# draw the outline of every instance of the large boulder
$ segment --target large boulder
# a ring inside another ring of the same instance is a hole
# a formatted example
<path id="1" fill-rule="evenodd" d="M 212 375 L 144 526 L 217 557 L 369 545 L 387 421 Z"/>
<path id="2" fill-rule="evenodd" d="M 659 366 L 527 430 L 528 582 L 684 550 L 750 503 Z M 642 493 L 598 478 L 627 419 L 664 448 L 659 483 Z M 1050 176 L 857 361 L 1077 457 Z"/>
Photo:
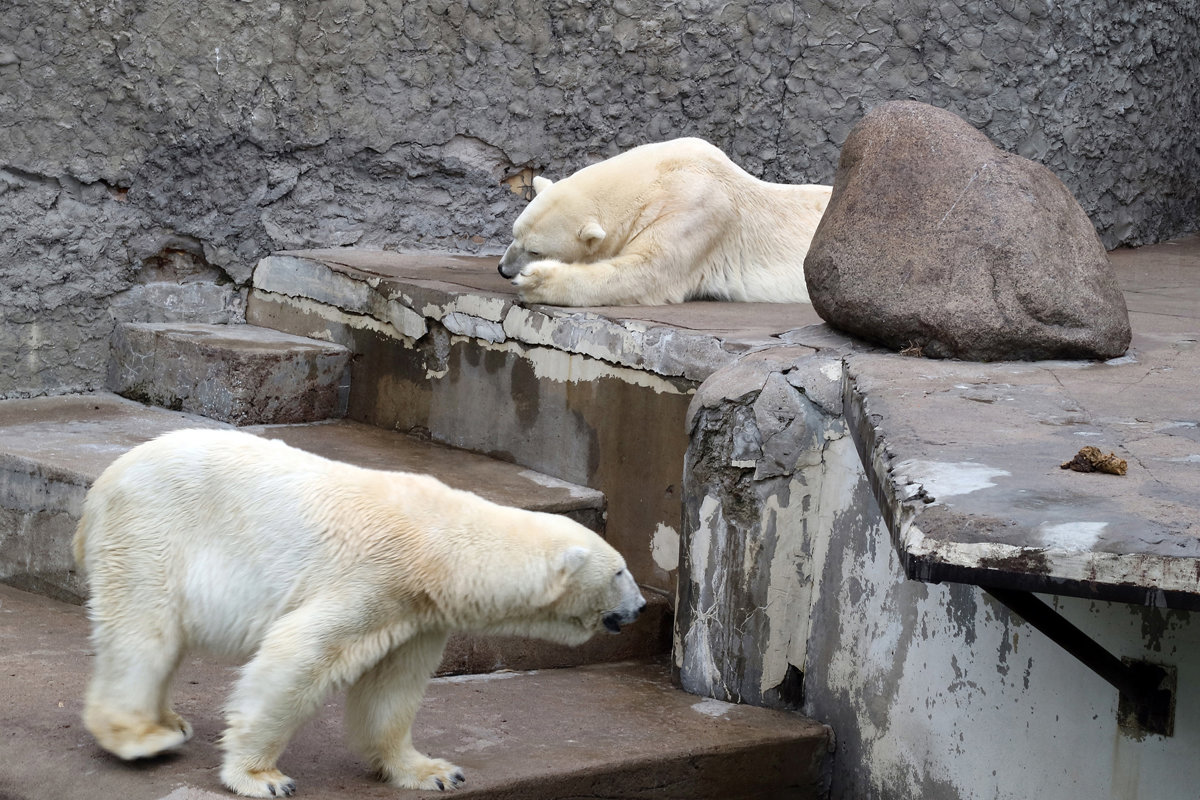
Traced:
<path id="1" fill-rule="evenodd" d="M 816 311 L 833 326 L 894 349 L 931 356 L 981 360 L 1115 357 L 1124 353 L 1131 337 L 1127 310 L 1110 263 L 1090 221 L 1066 187 L 1048 169 L 1025 158 L 998 150 L 987 138 L 953 113 L 918 102 L 893 102 L 874 108 L 852 130 L 843 146 L 829 206 L 817 230 L 805 262 L 809 292 Z"/>

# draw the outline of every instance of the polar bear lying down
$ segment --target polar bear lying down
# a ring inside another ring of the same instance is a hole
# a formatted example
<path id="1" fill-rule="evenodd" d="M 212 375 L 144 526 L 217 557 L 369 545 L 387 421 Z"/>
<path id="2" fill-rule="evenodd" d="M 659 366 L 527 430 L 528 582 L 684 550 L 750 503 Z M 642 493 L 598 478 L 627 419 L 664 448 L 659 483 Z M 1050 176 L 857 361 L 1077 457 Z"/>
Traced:
<path id="1" fill-rule="evenodd" d="M 523 301 L 558 305 L 579 306 L 676 303 L 693 298 L 759 302 L 809 302 L 803 267 L 808 248 L 831 194 L 831 186 L 772 184 L 756 179 L 732 162 L 720 149 L 700 139 L 687 138 L 640 146 L 554 182 L 539 176 L 534 179 L 535 197 L 513 223 L 513 241 L 500 261 L 499 272 L 515 284 Z"/>
<path id="2" fill-rule="evenodd" d="M 238 794 L 261 797 L 292 794 L 296 784 L 276 769 L 276 761 L 295 732 L 333 689 L 348 688 L 347 733 L 384 779 L 401 788 L 455 788 L 465 779 L 457 766 L 414 750 L 409 731 L 429 678 L 439 663 L 448 632 L 460 630 L 535 636 L 569 644 L 581 643 L 603 628 L 615 632 L 637 617 L 646 604 L 620 555 L 593 532 L 561 516 L 500 506 L 421 475 L 359 469 L 237 431 L 190 430 L 168 434 L 124 454 L 102 474 L 88 494 L 74 544 L 77 563 L 88 572 L 96 665 L 85 702 L 84 723 L 102 746 L 125 760 L 151 756 L 184 744 L 193 730 L 168 704 L 168 685 L 185 651 L 195 648 L 248 660 L 228 702 L 221 781 Z"/>

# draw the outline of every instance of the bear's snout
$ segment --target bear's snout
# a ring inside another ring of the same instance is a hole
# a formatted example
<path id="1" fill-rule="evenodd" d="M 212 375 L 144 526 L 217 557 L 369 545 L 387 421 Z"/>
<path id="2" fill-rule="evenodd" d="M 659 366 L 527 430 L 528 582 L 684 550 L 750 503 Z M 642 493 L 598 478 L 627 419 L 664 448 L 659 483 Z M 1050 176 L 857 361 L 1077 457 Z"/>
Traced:
<path id="1" fill-rule="evenodd" d="M 622 626 L 629 624 L 635 621 L 645 609 L 647 604 L 644 598 L 639 596 L 636 608 L 625 610 L 620 610 L 607 613 L 602 618 L 602 622 L 605 629 L 614 634 L 620 633 Z"/>
<path id="2" fill-rule="evenodd" d="M 498 266 L 498 270 L 501 275 L 506 278 L 511 279 L 517 276 L 521 270 L 530 260 L 527 252 L 514 241 L 507 248 Z"/>

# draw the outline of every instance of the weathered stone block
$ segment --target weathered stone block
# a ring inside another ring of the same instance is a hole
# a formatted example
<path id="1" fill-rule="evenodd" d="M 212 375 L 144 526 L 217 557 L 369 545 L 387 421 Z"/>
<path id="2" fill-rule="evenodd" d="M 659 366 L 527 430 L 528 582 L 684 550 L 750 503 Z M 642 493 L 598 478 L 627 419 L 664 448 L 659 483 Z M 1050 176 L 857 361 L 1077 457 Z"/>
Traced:
<path id="1" fill-rule="evenodd" d="M 814 403 L 809 394 L 829 394 L 829 383 L 841 384 L 840 361 L 796 347 L 771 352 L 791 353 L 793 362 L 752 355 L 714 374 L 698 391 L 689 414 L 691 438 L 685 462 L 684 515 L 676 622 L 675 660 L 682 686 L 688 691 L 726 701 L 795 708 L 802 704 L 807 654 L 808 622 L 828 544 L 847 523 L 843 475 L 851 473 L 859 462 L 843 422 Z"/>
<path id="2" fill-rule="evenodd" d="M 188 412 L 240 425 L 303 422 L 343 416 L 348 388 L 343 384 L 351 353 L 344 347 L 254 326 L 153 323 L 120 324 L 113 334 L 107 386 L 114 392 L 145 403 Z"/>
<path id="3" fill-rule="evenodd" d="M 917 102 L 892 102 L 873 109 L 854 128 L 843 147 L 830 203 L 813 240 L 805 267 L 814 309 L 832 325 L 884 346 L 927 356 L 985 360 L 1116 357 L 1124 353 L 1130 339 L 1129 318 L 1113 269 L 1087 215 L 1059 179 L 1045 167 L 994 147 L 987 137 L 953 113 Z"/>

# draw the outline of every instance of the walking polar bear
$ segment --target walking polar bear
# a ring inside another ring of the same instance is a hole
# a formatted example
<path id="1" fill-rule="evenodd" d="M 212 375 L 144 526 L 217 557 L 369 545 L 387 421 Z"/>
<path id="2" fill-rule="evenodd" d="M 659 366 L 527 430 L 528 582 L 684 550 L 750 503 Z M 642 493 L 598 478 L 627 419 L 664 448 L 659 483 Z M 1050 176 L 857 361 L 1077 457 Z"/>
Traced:
<path id="1" fill-rule="evenodd" d="M 167 434 L 122 456 L 101 475 L 87 496 L 74 544 L 77 563 L 88 572 L 96 667 L 86 695 L 84 721 L 101 746 L 125 760 L 155 755 L 184 744 L 193 730 L 168 704 L 168 685 L 186 649 L 198 648 L 248 660 L 228 702 L 221 781 L 236 793 L 254 797 L 291 795 L 296 785 L 275 764 L 294 732 L 334 689 L 347 687 L 348 734 L 386 781 L 402 788 L 455 788 L 465 779 L 458 766 L 420 754 L 412 745 L 410 726 L 450 631 L 465 630 L 540 637 L 568 644 L 580 644 L 602 628 L 615 632 L 636 618 L 646 604 L 620 555 L 596 534 L 561 516 L 500 506 L 425 476 L 356 468 L 238 431 L 189 430 Z"/>
<path id="2" fill-rule="evenodd" d="M 557 182 L 534 177 L 535 197 L 513 223 L 513 240 L 499 264 L 499 272 L 517 285 L 522 301 L 557 305 L 580 306 L 676 303 L 695 298 L 758 302 L 809 302 L 803 266 L 808 247 L 830 198 L 831 186 L 773 184 L 756 179 L 732 162 L 720 149 L 698 138 L 685 138 L 641 146 L 581 170 Z"/>

